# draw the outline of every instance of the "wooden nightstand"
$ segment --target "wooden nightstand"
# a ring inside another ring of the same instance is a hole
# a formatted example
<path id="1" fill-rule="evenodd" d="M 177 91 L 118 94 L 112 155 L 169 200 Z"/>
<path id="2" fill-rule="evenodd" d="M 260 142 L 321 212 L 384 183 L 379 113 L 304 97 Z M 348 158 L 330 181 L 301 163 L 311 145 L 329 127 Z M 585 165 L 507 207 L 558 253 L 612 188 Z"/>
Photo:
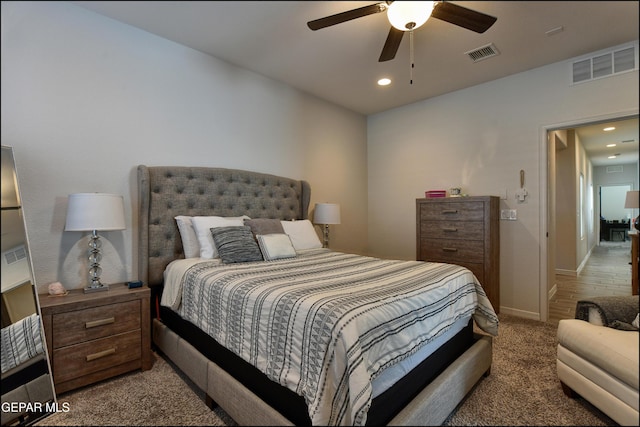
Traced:
<path id="1" fill-rule="evenodd" d="M 146 370 L 151 368 L 150 327 L 150 289 L 146 287 L 130 289 L 123 283 L 110 285 L 109 291 L 85 294 L 82 289 L 71 290 L 67 296 L 55 297 L 44 294 L 39 295 L 39 299 L 47 346 L 50 355 L 56 392 L 61 393 L 136 369 Z"/>

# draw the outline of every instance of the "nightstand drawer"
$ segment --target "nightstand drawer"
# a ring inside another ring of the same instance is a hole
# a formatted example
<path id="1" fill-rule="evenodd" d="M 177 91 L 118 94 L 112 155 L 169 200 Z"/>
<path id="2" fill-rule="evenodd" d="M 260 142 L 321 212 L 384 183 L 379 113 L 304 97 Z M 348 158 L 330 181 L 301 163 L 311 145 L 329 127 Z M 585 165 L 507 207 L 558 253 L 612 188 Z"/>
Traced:
<path id="1" fill-rule="evenodd" d="M 484 206 L 483 202 L 446 202 L 444 203 L 433 202 L 429 203 L 423 203 L 420 207 L 420 221 L 431 220 L 473 221 L 483 221 L 484 217 Z"/>
<path id="2" fill-rule="evenodd" d="M 420 255 L 422 260 L 452 263 L 456 264 L 459 262 L 469 262 L 471 263 L 484 261 L 484 241 L 474 241 L 447 239 L 421 239 Z"/>
<path id="3" fill-rule="evenodd" d="M 133 331 L 55 350 L 53 354 L 53 370 L 55 383 L 63 382 L 134 360 L 141 360 L 141 341 L 140 330 Z"/>
<path id="4" fill-rule="evenodd" d="M 140 329 L 140 299 L 117 304 L 112 304 L 52 315 L 53 345 L 55 349 L 133 330 Z"/>

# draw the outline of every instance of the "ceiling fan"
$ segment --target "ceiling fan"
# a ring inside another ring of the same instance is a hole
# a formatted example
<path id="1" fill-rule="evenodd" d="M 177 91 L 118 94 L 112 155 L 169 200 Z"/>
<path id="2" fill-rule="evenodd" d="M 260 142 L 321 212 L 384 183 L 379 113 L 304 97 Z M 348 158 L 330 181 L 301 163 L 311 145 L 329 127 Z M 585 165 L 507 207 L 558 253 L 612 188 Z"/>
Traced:
<path id="1" fill-rule="evenodd" d="M 386 1 L 358 8 L 307 22 L 308 27 L 314 31 L 358 18 L 386 11 L 391 27 L 378 62 L 389 61 L 395 57 L 401 41 L 405 32 L 414 30 L 421 26 L 431 17 L 439 19 L 478 33 L 483 33 L 494 24 L 497 18 L 449 2 L 439 1 Z"/>

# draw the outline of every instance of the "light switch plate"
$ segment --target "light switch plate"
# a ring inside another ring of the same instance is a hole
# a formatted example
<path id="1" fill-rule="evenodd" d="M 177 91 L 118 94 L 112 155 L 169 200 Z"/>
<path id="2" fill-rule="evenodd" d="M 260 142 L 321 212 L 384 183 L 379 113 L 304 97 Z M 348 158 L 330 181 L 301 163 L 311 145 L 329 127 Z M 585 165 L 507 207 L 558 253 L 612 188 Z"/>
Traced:
<path id="1" fill-rule="evenodd" d="M 517 220 L 517 210 L 515 209 L 502 209 L 500 213 L 500 219 L 503 220 Z"/>

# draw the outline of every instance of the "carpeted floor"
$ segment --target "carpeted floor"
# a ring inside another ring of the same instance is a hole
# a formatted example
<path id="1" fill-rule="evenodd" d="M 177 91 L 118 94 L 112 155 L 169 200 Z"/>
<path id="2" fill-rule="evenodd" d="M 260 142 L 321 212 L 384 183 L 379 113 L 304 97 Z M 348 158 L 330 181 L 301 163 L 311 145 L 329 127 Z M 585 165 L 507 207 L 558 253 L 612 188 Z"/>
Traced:
<path id="1" fill-rule="evenodd" d="M 482 379 L 479 383 L 446 421 L 444 425 L 467 425 L 472 426 L 495 425 L 538 425 L 542 426 L 555 425 L 617 425 L 613 421 L 582 399 L 569 399 L 562 392 L 556 376 L 556 326 L 507 315 L 500 315 L 499 336 L 494 339 L 491 375 Z M 221 410 L 210 411 L 204 404 L 204 394 L 194 388 L 190 381 L 175 371 L 171 364 L 156 354 L 152 370 L 126 375 L 59 396 L 59 402 L 68 402 L 70 410 L 51 415 L 37 425 L 67 425 L 237 425 Z"/>

